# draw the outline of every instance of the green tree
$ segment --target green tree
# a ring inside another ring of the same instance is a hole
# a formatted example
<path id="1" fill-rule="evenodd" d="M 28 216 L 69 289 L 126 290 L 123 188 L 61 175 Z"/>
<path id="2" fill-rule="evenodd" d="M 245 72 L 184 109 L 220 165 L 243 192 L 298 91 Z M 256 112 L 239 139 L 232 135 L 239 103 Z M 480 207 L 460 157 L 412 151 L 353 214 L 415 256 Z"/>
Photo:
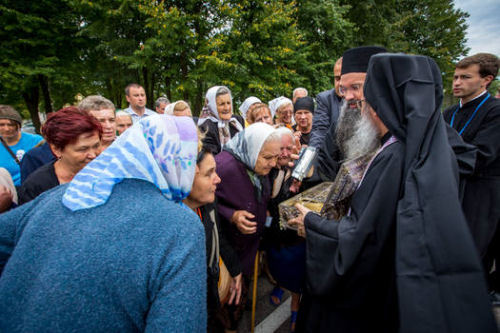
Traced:
<path id="1" fill-rule="evenodd" d="M 280 95 L 290 95 L 293 87 L 303 81 L 297 71 L 301 68 L 307 66 L 305 45 L 295 20 L 297 9 L 295 2 L 276 1 L 240 1 L 227 3 L 230 8 L 227 12 L 230 24 L 226 30 L 222 31 L 213 46 L 211 53 L 205 57 L 208 69 L 212 71 L 219 82 L 227 85 L 233 90 L 237 100 L 241 101 L 250 95 L 256 95 L 265 101 Z"/>
<path id="2" fill-rule="evenodd" d="M 456 61 L 467 54 L 469 50 L 466 46 L 466 37 L 465 35 L 467 27 L 466 20 L 468 14 L 460 10 L 454 8 L 453 0 L 404 0 L 397 3 L 397 10 L 400 14 L 399 19 L 394 25 L 394 31 L 398 33 L 393 35 L 393 39 L 391 42 L 391 48 L 395 51 L 416 54 L 426 55 L 433 58 L 440 68 L 443 74 L 443 80 L 445 92 L 449 91 Z"/>
<path id="3" fill-rule="evenodd" d="M 124 107 L 125 103 L 124 88 L 129 83 L 135 82 L 144 86 L 147 94 L 149 107 L 153 102 L 153 98 L 151 77 L 152 69 L 148 67 L 149 63 L 145 63 L 141 57 L 135 56 L 135 52 L 141 49 L 141 45 L 152 33 L 151 29 L 146 28 L 145 23 L 147 16 L 140 11 L 138 1 L 122 0 L 103 0 L 96 2 L 84 0 L 73 0 L 73 7 L 82 17 L 79 34 L 87 39 L 89 45 L 84 51 L 82 58 L 85 69 L 82 75 L 87 84 L 82 86 L 84 95 L 93 94 L 101 94 L 111 99 L 118 108 Z"/>
<path id="4" fill-rule="evenodd" d="M 468 52 L 465 34 L 467 28 L 466 21 L 468 14 L 455 8 L 452 0 L 372 0 L 359 2 L 351 0 L 342 0 L 341 4 L 352 6 L 347 16 L 356 26 L 354 42 L 358 45 L 382 45 L 394 52 L 401 52 L 426 55 L 431 57 L 436 61 L 443 73 L 445 91 L 450 85 L 454 67 L 453 63 Z"/>
<path id="5" fill-rule="evenodd" d="M 68 70 L 73 67 L 72 63 L 78 62 L 79 52 L 82 40 L 74 36 L 79 28 L 78 18 L 73 12 L 67 1 L 62 0 L 54 1 L 41 0 L 37 1 L 15 0 L 1 0 L 0 5 L 0 20 L 2 28 L 0 32 L 0 65 L 1 89 L 8 91 L 2 94 L 6 100 L 15 104 L 22 98 L 26 104 L 36 128 L 40 126 L 38 111 L 39 99 L 41 95 L 45 111 L 48 113 L 54 110 L 51 89 L 51 84 L 55 81 L 60 82 L 69 81 L 72 74 Z"/>
<path id="6" fill-rule="evenodd" d="M 350 8 L 348 5 L 340 5 L 339 0 L 323 0 L 315 1 L 307 0 L 297 1 L 297 19 L 298 27 L 304 39 L 307 50 L 306 66 L 301 67 L 298 72 L 306 82 L 302 83 L 316 93 L 333 87 L 333 67 L 335 62 L 342 54 L 345 50 L 347 46 L 354 45 L 354 24 L 347 19 L 347 14 Z"/>

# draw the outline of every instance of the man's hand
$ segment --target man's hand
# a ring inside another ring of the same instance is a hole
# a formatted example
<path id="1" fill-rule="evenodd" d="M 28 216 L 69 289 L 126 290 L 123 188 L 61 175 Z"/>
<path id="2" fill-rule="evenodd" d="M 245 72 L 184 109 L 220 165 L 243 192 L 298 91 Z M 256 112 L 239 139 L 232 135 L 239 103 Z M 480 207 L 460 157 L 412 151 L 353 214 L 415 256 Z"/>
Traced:
<path id="1" fill-rule="evenodd" d="M 257 223 L 250 220 L 254 218 L 255 216 L 251 213 L 245 210 L 238 210 L 233 213 L 232 219 L 231 217 L 231 222 L 235 224 L 240 232 L 243 234 L 252 234 L 256 232 L 257 230 Z"/>
<path id="2" fill-rule="evenodd" d="M 295 138 L 295 142 L 293 153 L 298 155 L 300 152 L 302 147 L 300 142 L 300 138 L 302 134 L 302 133 L 298 131 L 294 133 Z M 295 133 L 299 133 L 299 135 L 295 135 Z"/>
<path id="3" fill-rule="evenodd" d="M 229 305 L 233 304 L 233 300 L 236 306 L 240 302 L 242 290 L 242 273 L 240 273 L 240 274 L 233 278 L 232 278 L 231 282 L 230 291 L 230 297 L 228 303 Z"/>
<path id="4" fill-rule="evenodd" d="M 307 213 L 311 211 L 311 210 L 302 205 L 298 203 L 294 205 L 299 211 L 300 212 L 299 216 L 295 218 L 288 221 L 289 226 L 293 226 L 297 227 L 297 234 L 300 236 L 305 238 L 306 236 L 304 222 L 304 218 Z"/>

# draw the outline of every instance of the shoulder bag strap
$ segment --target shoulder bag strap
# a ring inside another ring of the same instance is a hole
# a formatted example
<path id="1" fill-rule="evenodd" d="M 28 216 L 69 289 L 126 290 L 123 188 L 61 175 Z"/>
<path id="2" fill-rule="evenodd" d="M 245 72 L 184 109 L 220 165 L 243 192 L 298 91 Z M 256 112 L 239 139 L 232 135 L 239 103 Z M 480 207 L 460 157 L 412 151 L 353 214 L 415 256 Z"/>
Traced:
<path id="1" fill-rule="evenodd" d="M 1 136 L 0 139 L 0 140 L 2 144 L 6 149 L 18 165 L 20 164 L 20 162 L 16 155 L 14 153 Z"/>

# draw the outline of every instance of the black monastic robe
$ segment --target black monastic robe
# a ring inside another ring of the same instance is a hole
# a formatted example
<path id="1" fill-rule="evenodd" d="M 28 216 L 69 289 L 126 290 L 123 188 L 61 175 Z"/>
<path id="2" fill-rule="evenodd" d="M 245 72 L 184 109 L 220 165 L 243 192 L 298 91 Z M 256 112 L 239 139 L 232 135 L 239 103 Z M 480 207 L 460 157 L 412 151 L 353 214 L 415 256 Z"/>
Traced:
<path id="1" fill-rule="evenodd" d="M 440 110 L 442 99 L 442 82 L 439 67 L 429 57 L 398 54 L 378 54 L 371 57 L 364 88 L 365 97 L 389 131 L 398 141 L 388 146 L 375 157 L 351 202 L 351 214 L 337 221 L 324 220 L 309 212 L 305 218 L 307 251 L 306 256 L 307 277 L 310 299 L 301 310 L 306 320 L 301 328 L 308 332 L 388 332 L 395 331 L 407 333 L 445 332 L 449 333 L 496 332 L 496 325 L 488 298 L 482 269 L 460 205 L 459 196 L 459 167 Z"/>
<path id="2" fill-rule="evenodd" d="M 311 212 L 304 218 L 307 232 L 307 285 L 309 292 L 301 306 L 301 321 L 307 317 L 304 330 L 308 332 L 393 332 L 397 331 L 398 323 L 394 262 L 395 252 L 395 234 L 396 212 L 404 160 L 403 146 L 397 141 L 383 150 L 373 161 L 360 187 L 353 196 L 351 203 L 351 214 L 338 221 L 326 220 Z"/>
<path id="3" fill-rule="evenodd" d="M 454 112 L 455 116 L 452 127 L 459 132 L 465 127 L 470 118 L 471 120 L 461 135 L 465 142 L 475 146 L 477 150 L 477 160 L 473 174 L 466 179 L 463 201 L 463 208 L 481 257 L 485 256 L 497 229 L 500 218 L 500 101 L 491 95 L 478 109 L 479 104 L 489 95 L 485 94 L 465 104 L 460 109 L 457 104 L 443 111 L 445 120 L 450 125 Z M 475 115 L 472 114 L 478 108 Z"/>

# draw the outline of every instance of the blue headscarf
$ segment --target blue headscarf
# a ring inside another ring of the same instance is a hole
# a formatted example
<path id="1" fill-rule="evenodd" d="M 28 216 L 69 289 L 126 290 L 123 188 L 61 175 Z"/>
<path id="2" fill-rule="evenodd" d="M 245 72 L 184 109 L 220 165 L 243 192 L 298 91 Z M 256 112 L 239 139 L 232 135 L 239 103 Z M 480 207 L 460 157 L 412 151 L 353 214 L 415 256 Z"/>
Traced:
<path id="1" fill-rule="evenodd" d="M 191 118 L 165 115 L 152 115 L 142 119 L 116 139 L 116 141 L 101 154 L 80 171 L 72 180 L 65 192 L 62 201 L 64 205 L 73 211 L 95 207 L 106 203 L 113 190 L 114 185 L 119 183 L 124 179 L 138 179 L 150 182 L 160 189 L 163 195 L 170 200 L 180 202 L 188 195 L 192 185 L 195 171 L 197 151 L 197 130 Z"/>

